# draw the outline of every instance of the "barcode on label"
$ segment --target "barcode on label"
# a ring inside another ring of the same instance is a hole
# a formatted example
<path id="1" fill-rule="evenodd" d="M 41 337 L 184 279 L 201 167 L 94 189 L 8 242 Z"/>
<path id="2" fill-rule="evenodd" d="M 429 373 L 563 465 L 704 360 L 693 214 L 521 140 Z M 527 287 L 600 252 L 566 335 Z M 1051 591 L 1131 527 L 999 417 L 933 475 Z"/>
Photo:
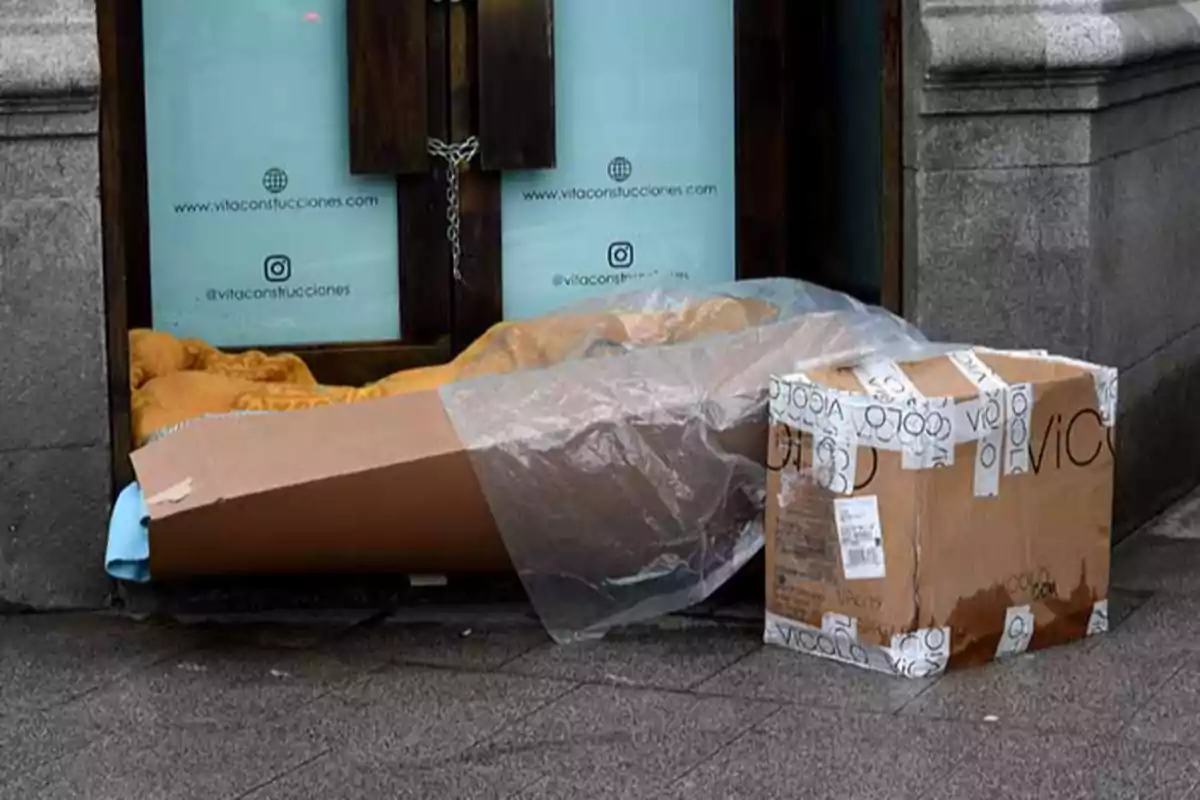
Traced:
<path id="1" fill-rule="evenodd" d="M 881 550 L 872 547 L 871 549 L 855 548 L 846 550 L 847 562 L 847 566 L 853 569 L 865 566 L 882 566 L 883 559 Z"/>
<path id="2" fill-rule="evenodd" d="M 879 544 L 875 540 L 876 536 L 874 527 L 868 525 L 854 524 L 845 524 L 842 529 L 841 536 L 843 542 L 850 546 L 859 545 L 863 543 L 871 542 L 874 544 Z"/>
<path id="3" fill-rule="evenodd" d="M 834 514 L 842 557 L 844 575 L 847 580 L 879 579 L 886 576 L 885 557 L 877 498 L 873 496 L 835 499 Z"/>

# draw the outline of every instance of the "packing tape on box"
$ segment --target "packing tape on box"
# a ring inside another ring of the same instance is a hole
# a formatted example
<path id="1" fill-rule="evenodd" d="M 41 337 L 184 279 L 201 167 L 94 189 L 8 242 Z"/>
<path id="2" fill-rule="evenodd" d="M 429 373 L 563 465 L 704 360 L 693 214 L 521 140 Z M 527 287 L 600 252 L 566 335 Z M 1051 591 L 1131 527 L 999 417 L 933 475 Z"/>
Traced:
<path id="1" fill-rule="evenodd" d="M 917 410 L 926 421 L 939 418 L 930 416 L 930 410 L 935 409 L 947 413 L 952 402 L 951 398 L 927 398 L 915 385 L 903 370 L 895 361 L 885 358 L 871 357 L 854 366 L 853 372 L 868 396 L 877 401 L 889 405 L 898 405 Z M 902 458 L 902 468 L 909 470 L 916 470 L 953 465 L 955 448 L 951 446 L 939 447 L 927 426 L 921 433 L 912 435 L 911 441 L 901 442 Z"/>
<path id="2" fill-rule="evenodd" d="M 949 627 L 922 629 L 892 636 L 891 647 L 863 643 L 859 639 L 857 618 L 833 612 L 824 612 L 820 629 L 773 613 L 768 610 L 765 614 L 764 642 L 814 656 L 891 675 L 909 678 L 927 678 L 945 673 L 949 662 L 951 634 Z M 1035 620 L 1031 605 L 1009 607 L 1006 611 L 1003 630 L 995 654 L 996 660 L 1015 657 L 1028 651 L 1035 630 Z M 1094 603 L 1087 629 L 1088 637 L 1108 632 L 1108 599 Z"/>
<path id="3" fill-rule="evenodd" d="M 1011 607 L 1007 609 L 1002 633 L 995 654 L 997 660 L 1022 654 L 1026 652 L 1031 642 L 1034 631 L 1034 615 L 1029 605 Z"/>
<path id="4" fill-rule="evenodd" d="M 845 636 L 854 642 L 858 642 L 858 627 L 856 618 L 832 612 L 824 612 L 821 630 L 826 633 L 837 636 Z"/>
<path id="5" fill-rule="evenodd" d="M 938 466 L 952 463 L 956 429 L 950 412 L 954 401 L 948 398 L 929 399 L 912 405 L 823 386 L 802 374 L 772 380 L 770 394 L 771 418 L 813 436 L 813 478 L 820 486 L 839 494 L 851 494 L 854 488 L 858 446 L 903 453 L 909 464 Z"/>
<path id="6" fill-rule="evenodd" d="M 772 378 L 770 386 L 770 419 L 783 423 L 813 436 L 814 481 L 837 494 L 853 494 L 858 450 L 860 446 L 902 453 L 904 469 L 927 469 L 954 465 L 955 445 L 977 443 L 973 491 L 976 497 L 997 497 L 1000 475 L 1019 475 L 1031 472 L 1030 447 L 1035 390 L 1031 383 L 1009 385 L 981 360 L 978 352 L 1066 364 L 1089 372 L 1095 381 L 1098 411 L 1106 428 L 1115 423 L 1118 397 L 1118 370 L 1068 358 L 1052 356 L 1041 350 L 1013 351 L 974 348 L 948 352 L 949 359 L 980 392 L 979 397 L 958 404 L 950 397 L 930 398 L 922 394 L 895 361 L 882 358 L 865 359 L 851 368 L 867 395 L 820 385 L 804 374 Z"/>
<path id="7" fill-rule="evenodd" d="M 1119 370 L 1068 357 L 1051 355 L 1045 350 L 1027 350 L 1009 351 L 979 347 L 975 347 L 975 351 L 994 355 L 1037 360 L 1069 366 L 1084 370 L 1092 375 L 1096 387 L 1097 407 L 1104 427 L 1113 427 L 1116 421 L 1119 397 Z"/>
<path id="8" fill-rule="evenodd" d="M 1007 441 L 1011 422 L 1023 424 L 1024 444 L 1028 445 L 1028 432 L 1031 427 L 1033 384 L 1010 385 L 983 362 L 973 350 L 953 352 L 947 357 L 958 370 L 979 392 L 979 397 L 957 404 L 956 423 L 961 435 L 960 442 L 984 442 L 996 437 Z M 1023 467 L 1017 456 L 1010 456 L 1004 460 L 1005 474 L 1012 474 L 1011 470 L 1028 471 L 1028 452 Z M 1009 396 L 1015 393 L 1027 402 L 1012 403 Z M 997 459 L 996 468 L 1001 464 Z"/>
<path id="9" fill-rule="evenodd" d="M 1019 393 L 1027 401 L 1020 404 L 1024 414 L 1024 420 L 1014 420 L 1014 427 L 1024 426 L 1022 440 L 1026 446 L 1020 456 L 1007 452 L 1015 449 L 1006 446 L 1011 387 L 983 362 L 972 349 L 951 353 L 949 359 L 959 371 L 980 393 L 977 399 L 958 404 L 956 410 L 960 430 L 968 430 L 977 443 L 974 470 L 974 496 L 979 497 L 995 497 L 999 495 L 1000 478 L 1002 467 L 1006 474 L 1012 474 L 1008 469 L 1020 467 L 1023 472 L 1028 472 L 1028 458 L 1027 447 L 1031 416 L 1032 385 L 1023 385 Z"/>
<path id="10" fill-rule="evenodd" d="M 203 421 L 223 418 L 257 416 L 283 412 L 267 411 L 251 411 L 247 410 L 218 413 L 203 414 L 165 427 L 152 432 L 146 439 L 144 446 Z"/>
<path id="11" fill-rule="evenodd" d="M 1090 616 L 1086 634 L 1088 637 L 1106 633 L 1109 629 L 1108 599 L 1103 599 L 1095 603 Z"/>
<path id="12" fill-rule="evenodd" d="M 863 643 L 858 640 L 856 620 L 836 614 L 824 614 L 821 629 L 774 614 L 768 611 L 765 616 L 764 643 L 777 645 L 803 653 L 890 675 L 913 679 L 932 677 L 944 673 L 948 665 L 950 650 L 950 628 L 928 628 L 893 636 L 890 647 Z"/>

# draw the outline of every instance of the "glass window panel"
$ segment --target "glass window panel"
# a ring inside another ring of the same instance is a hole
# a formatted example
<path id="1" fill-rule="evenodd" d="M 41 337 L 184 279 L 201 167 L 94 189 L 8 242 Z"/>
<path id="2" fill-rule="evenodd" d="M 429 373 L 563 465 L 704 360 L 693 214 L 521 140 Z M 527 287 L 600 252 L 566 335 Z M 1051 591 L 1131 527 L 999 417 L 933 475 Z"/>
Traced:
<path id="1" fill-rule="evenodd" d="M 732 280 L 736 274 L 734 0 L 557 0 L 555 11 L 556 63 L 557 169 L 504 174 L 502 196 L 502 270 L 504 316 L 520 318 L 543 313 L 585 296 L 651 282 L 697 284 Z"/>
<path id="2" fill-rule="evenodd" d="M 281 345 L 397 339 L 400 335 L 397 194 L 392 178 L 358 178 L 349 174 L 348 89 L 345 0 L 144 0 L 145 70 L 153 320 L 156 328 L 226 346 Z"/>

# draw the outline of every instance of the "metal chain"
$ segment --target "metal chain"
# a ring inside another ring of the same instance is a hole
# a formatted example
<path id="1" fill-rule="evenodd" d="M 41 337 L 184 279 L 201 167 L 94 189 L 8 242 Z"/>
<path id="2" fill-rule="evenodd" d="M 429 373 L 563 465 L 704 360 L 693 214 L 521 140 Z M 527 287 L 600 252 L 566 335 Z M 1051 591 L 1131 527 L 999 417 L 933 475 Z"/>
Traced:
<path id="1" fill-rule="evenodd" d="M 472 136 L 460 142 L 452 145 L 434 137 L 428 140 L 428 152 L 433 156 L 447 161 L 446 193 L 447 205 L 446 213 L 447 221 L 446 235 L 451 247 L 453 274 L 455 282 L 463 283 L 460 267 L 461 256 L 459 174 L 460 169 L 471 161 L 479 150 L 479 142 L 477 136 Z"/>

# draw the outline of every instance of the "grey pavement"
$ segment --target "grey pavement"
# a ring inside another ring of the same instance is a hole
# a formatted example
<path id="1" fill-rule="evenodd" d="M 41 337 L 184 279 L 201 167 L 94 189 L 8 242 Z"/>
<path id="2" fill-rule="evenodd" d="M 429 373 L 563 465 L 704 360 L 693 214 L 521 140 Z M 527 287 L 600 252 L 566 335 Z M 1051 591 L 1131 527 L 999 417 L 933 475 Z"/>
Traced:
<path id="1" fill-rule="evenodd" d="M 754 614 L 677 618 L 621 632 L 602 642 L 565 648 L 551 644 L 523 607 L 408 609 L 388 617 L 370 611 L 224 619 L 144 621 L 98 614 L 0 617 L 0 798 L 45 798 L 246 798 L 252 800 L 404 798 L 1200 798 L 1200 497 L 1180 506 L 1118 548 L 1114 557 L 1111 634 L 1082 643 L 914 684 L 762 646 Z"/>

